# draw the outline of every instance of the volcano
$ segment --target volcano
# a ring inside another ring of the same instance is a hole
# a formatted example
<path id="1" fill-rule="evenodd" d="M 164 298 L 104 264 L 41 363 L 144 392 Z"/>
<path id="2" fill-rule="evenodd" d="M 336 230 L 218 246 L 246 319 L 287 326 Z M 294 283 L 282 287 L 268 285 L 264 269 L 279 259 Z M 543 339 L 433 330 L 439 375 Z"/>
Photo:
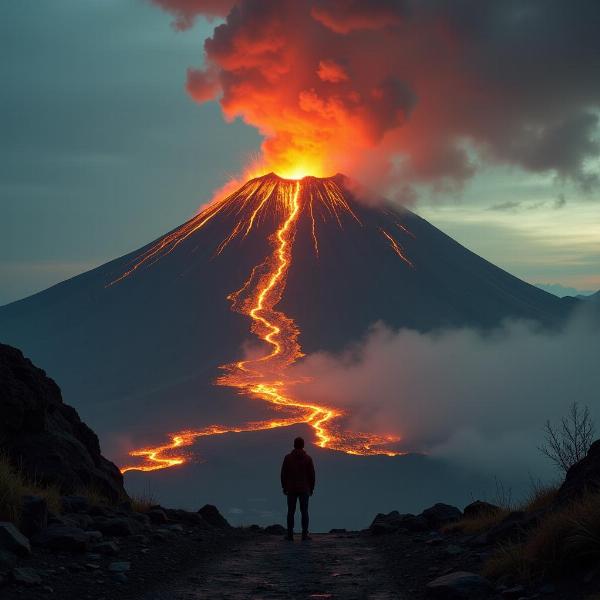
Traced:
<path id="1" fill-rule="evenodd" d="M 396 455 L 402 449 L 392 431 L 382 435 L 344 430 L 344 414 L 329 405 L 304 405 L 294 397 L 286 371 L 305 354 L 323 350 L 338 351 L 361 338 L 373 323 L 382 322 L 393 328 L 411 328 L 422 332 L 451 327 L 492 328 L 508 317 L 537 321 L 549 327 L 560 323 L 570 311 L 570 304 L 522 281 L 477 256 L 410 211 L 380 202 L 359 200 L 356 186 L 344 176 L 289 180 L 270 174 L 251 180 L 229 196 L 209 205 L 192 219 L 142 249 L 20 301 L 0 308 L 0 329 L 3 341 L 19 347 L 60 382 L 66 400 L 75 406 L 109 444 L 108 453 L 128 470 L 150 470 L 183 464 L 189 458 L 179 450 L 209 436 L 306 425 L 318 447 L 357 455 Z"/>

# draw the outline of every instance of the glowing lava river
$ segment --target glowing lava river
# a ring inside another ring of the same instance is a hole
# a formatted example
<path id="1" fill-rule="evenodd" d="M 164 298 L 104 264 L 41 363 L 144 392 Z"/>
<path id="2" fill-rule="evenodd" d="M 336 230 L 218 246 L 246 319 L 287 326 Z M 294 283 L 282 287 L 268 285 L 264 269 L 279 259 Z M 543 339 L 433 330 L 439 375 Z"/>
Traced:
<path id="1" fill-rule="evenodd" d="M 162 258 L 220 214 L 236 214 L 234 228 L 215 250 L 216 258 L 235 237 L 246 237 L 258 222 L 264 223 L 267 212 L 274 215 L 275 229 L 268 237 L 270 252 L 261 263 L 254 267 L 242 287 L 228 296 L 234 310 L 250 318 L 250 330 L 266 345 L 266 352 L 258 358 L 238 361 L 222 366 L 223 374 L 215 380 L 217 385 L 231 387 L 252 398 L 266 402 L 284 416 L 271 420 L 249 422 L 238 426 L 214 425 L 196 430 L 185 430 L 169 434 L 169 441 L 162 445 L 132 450 L 129 454 L 140 462 L 121 467 L 123 473 L 133 470 L 150 471 L 181 465 L 190 459 L 181 449 L 193 445 L 199 438 L 229 433 L 265 430 L 305 423 L 314 429 L 316 446 L 357 455 L 398 455 L 386 446 L 400 439 L 396 436 L 370 434 L 343 430 L 339 424 L 343 411 L 333 407 L 302 402 L 293 396 L 291 389 L 298 381 L 289 380 L 286 369 L 303 356 L 298 339 L 300 331 L 294 320 L 276 308 L 285 291 L 287 275 L 292 262 L 292 251 L 299 218 L 303 213 L 311 219 L 315 253 L 319 252 L 315 223 L 317 213 L 339 221 L 341 215 L 360 222 L 345 199 L 341 188 L 334 178 L 322 179 L 307 177 L 301 180 L 287 180 L 271 175 L 249 181 L 235 193 L 210 205 L 184 225 L 162 238 L 137 258 L 129 269 L 109 285 L 113 285 Z M 381 230 L 381 237 L 408 266 L 412 266 L 399 244 L 389 232 Z"/>

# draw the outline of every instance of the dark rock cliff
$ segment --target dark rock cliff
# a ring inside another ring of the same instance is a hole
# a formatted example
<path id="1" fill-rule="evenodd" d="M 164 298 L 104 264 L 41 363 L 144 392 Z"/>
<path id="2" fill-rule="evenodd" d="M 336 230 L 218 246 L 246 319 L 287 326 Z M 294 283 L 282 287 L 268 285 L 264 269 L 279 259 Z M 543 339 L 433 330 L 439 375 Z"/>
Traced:
<path id="1" fill-rule="evenodd" d="M 63 494 L 71 494 L 83 488 L 92 488 L 112 501 L 125 497 L 122 475 L 114 464 L 102 456 L 97 435 L 79 418 L 75 409 L 63 403 L 60 388 L 44 371 L 36 367 L 17 349 L 0 343 L 0 449 L 17 467 L 21 468 L 27 478 L 38 483 L 57 485 Z"/>

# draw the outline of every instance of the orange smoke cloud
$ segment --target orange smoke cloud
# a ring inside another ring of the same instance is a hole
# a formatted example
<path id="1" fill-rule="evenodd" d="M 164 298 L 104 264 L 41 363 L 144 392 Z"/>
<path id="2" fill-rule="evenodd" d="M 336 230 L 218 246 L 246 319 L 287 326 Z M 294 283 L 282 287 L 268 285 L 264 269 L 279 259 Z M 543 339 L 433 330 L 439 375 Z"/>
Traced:
<path id="1" fill-rule="evenodd" d="M 600 153 L 597 131 L 600 88 L 595 77 L 600 41 L 592 24 L 600 17 L 600 7 L 596 1 L 583 0 L 574 11 L 567 2 L 538 0 L 508 2 L 391 0 L 152 0 L 175 16 L 178 29 L 189 27 L 196 16 L 224 16 L 204 44 L 204 66 L 188 70 L 187 90 L 199 103 L 218 99 L 226 120 L 240 119 L 257 128 L 264 138 L 262 149 L 265 169 L 285 174 L 300 171 L 323 176 L 343 171 L 381 181 L 462 183 L 487 161 L 510 163 L 534 171 L 549 171 L 584 182 L 592 182 L 585 168 L 587 159 Z"/>

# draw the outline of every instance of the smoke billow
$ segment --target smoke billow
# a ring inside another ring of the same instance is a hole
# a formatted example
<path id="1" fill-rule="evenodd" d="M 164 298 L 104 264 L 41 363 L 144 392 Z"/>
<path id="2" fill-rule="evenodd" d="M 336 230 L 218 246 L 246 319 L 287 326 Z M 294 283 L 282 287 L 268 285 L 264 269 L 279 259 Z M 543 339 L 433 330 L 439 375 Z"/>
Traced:
<path id="1" fill-rule="evenodd" d="M 470 329 L 456 329 L 423 334 L 410 330 L 393 331 L 381 324 L 375 325 L 363 341 L 340 355 L 313 354 L 297 367 L 295 375 L 309 378 L 310 382 L 297 386 L 296 393 L 302 400 L 328 404 L 348 410 L 349 428 L 384 433 L 400 433 L 404 449 L 437 455 L 497 474 L 530 470 L 537 475 L 548 466 L 537 450 L 545 421 L 563 417 L 574 400 L 587 405 L 600 417 L 600 370 L 596 367 L 600 352 L 600 320 L 597 314 L 581 311 L 560 331 L 542 331 L 531 323 L 511 321 L 494 331 L 485 333 Z"/>
<path id="2" fill-rule="evenodd" d="M 199 102 L 218 100 L 227 119 L 241 118 L 264 135 L 263 153 L 266 165 L 284 167 L 306 155 L 317 156 L 326 174 L 342 171 L 388 183 L 428 182 L 457 185 L 473 175 L 479 165 L 491 162 L 512 164 L 534 172 L 550 172 L 591 187 L 598 178 L 589 168 L 589 160 L 600 153 L 597 131 L 600 102 L 600 38 L 597 34 L 600 17 L 600 4 L 594 0 L 582 0 L 574 4 L 565 0 L 510 0 L 503 2 L 420 0 L 375 0 L 367 3 L 354 0 L 152 0 L 175 15 L 175 27 L 185 30 L 197 16 L 224 17 L 204 44 L 204 66 L 188 70 L 188 91 Z"/>

